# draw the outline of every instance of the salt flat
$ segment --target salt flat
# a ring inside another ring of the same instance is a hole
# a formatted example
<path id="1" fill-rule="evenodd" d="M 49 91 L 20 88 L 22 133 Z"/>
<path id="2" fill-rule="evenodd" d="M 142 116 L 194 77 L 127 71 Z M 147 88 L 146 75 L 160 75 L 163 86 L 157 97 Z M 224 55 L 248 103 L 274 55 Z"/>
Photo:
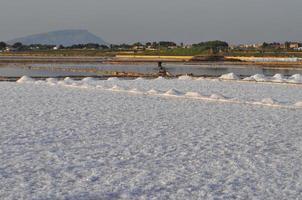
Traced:
<path id="1" fill-rule="evenodd" d="M 226 199 L 302 199 L 302 85 L 229 81 L 177 79 L 169 80 L 161 78 L 153 80 L 138 79 L 134 80 L 119 80 L 114 78 L 104 81 L 95 81 L 91 79 L 76 81 L 69 79 L 62 81 L 51 79 L 47 81 L 35 81 L 25 78 L 17 83 L 0 82 L 0 199 Z"/>

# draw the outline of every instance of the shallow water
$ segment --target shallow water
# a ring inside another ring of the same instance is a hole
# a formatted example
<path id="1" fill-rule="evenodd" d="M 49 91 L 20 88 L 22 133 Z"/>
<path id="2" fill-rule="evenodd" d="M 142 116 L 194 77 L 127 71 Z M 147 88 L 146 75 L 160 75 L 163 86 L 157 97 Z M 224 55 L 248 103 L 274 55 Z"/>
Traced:
<path id="1" fill-rule="evenodd" d="M 0 76 L 5 77 L 20 77 L 24 75 L 35 77 L 47 77 L 70 76 L 101 76 L 103 75 L 102 71 L 110 71 L 129 72 L 146 73 L 147 74 L 159 72 L 156 64 L 141 64 L 137 65 L 117 64 L 33 64 L 31 65 L 12 65 L 8 66 L 0 67 Z M 256 65 L 221 65 L 211 64 L 195 65 L 173 64 L 164 64 L 164 66 L 170 74 L 174 75 L 191 74 L 195 76 L 210 76 L 217 77 L 232 72 L 239 76 L 245 77 L 250 76 L 256 74 L 263 74 L 267 76 L 272 76 L 278 73 L 282 74 L 285 76 L 290 76 L 294 74 L 302 74 L 302 69 L 287 68 L 283 68 L 263 67 Z M 71 70 L 71 69 L 76 71 L 63 71 L 66 70 Z M 91 70 L 96 71 L 91 73 Z M 40 68 L 38 69 L 32 69 L 34 68 Z"/>

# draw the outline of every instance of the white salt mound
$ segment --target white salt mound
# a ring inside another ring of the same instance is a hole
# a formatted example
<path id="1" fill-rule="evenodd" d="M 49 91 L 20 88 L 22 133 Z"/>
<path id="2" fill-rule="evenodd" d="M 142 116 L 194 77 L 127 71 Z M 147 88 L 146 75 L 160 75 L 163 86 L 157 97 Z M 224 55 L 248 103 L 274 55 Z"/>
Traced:
<path id="1" fill-rule="evenodd" d="M 209 97 L 212 99 L 218 99 L 216 100 L 223 99 L 221 100 L 226 99 L 228 99 L 226 97 L 220 94 L 213 94 Z"/>
<path id="2" fill-rule="evenodd" d="M 82 82 L 88 83 L 90 82 L 94 82 L 97 80 L 91 77 L 87 77 L 83 79 L 82 78 Z"/>
<path id="3" fill-rule="evenodd" d="M 252 77 L 247 77 L 242 80 L 244 81 L 254 81 L 256 80 Z"/>
<path id="4" fill-rule="evenodd" d="M 55 78 L 48 78 L 47 77 L 46 82 L 51 83 L 57 83 L 59 81 Z"/>
<path id="5" fill-rule="evenodd" d="M 286 81 L 286 78 L 281 74 L 275 74 L 272 79 L 273 82 L 277 82 L 281 83 Z"/>
<path id="6" fill-rule="evenodd" d="M 295 106 L 302 107 L 302 100 L 301 102 L 297 102 L 295 105 Z"/>
<path id="7" fill-rule="evenodd" d="M 263 82 L 268 81 L 267 77 L 265 75 L 261 74 L 258 74 L 254 75 L 250 78 L 252 78 L 256 81 Z"/>
<path id="8" fill-rule="evenodd" d="M 180 80 L 192 80 L 193 78 L 191 76 L 187 75 L 184 75 L 177 78 Z"/>
<path id="9" fill-rule="evenodd" d="M 164 80 L 166 79 L 161 76 L 160 76 L 157 78 L 153 80 Z"/>
<path id="10" fill-rule="evenodd" d="M 21 78 L 17 80 L 17 83 L 29 83 L 34 82 L 34 79 L 30 78 L 32 77 L 26 76 L 22 76 Z"/>
<path id="11" fill-rule="evenodd" d="M 111 77 L 106 80 L 110 81 L 119 81 L 119 78 L 115 77 Z"/>
<path id="12" fill-rule="evenodd" d="M 64 80 L 65 83 L 70 84 L 74 82 L 74 80 L 69 77 L 66 77 Z"/>
<path id="13" fill-rule="evenodd" d="M 125 90 L 125 89 L 117 85 L 115 85 L 110 89 L 116 91 L 120 91 Z"/>
<path id="14" fill-rule="evenodd" d="M 292 76 L 288 79 L 288 82 L 295 83 L 302 83 L 302 75 L 300 74 L 296 74 Z"/>
<path id="15" fill-rule="evenodd" d="M 36 81 L 33 83 L 38 84 L 45 84 L 45 82 L 41 80 L 37 80 L 39 81 Z"/>
<path id="16" fill-rule="evenodd" d="M 279 80 L 284 80 L 285 79 L 283 75 L 284 74 L 275 74 L 273 77 L 274 79 Z"/>
<path id="17" fill-rule="evenodd" d="M 291 79 L 298 80 L 302 80 L 302 75 L 300 74 L 297 74 L 293 75 L 289 78 Z"/>
<path id="18" fill-rule="evenodd" d="M 134 80 L 136 81 L 141 81 L 146 80 L 144 78 L 140 77 L 139 77 Z"/>
<path id="19" fill-rule="evenodd" d="M 204 77 L 200 77 L 195 80 L 201 81 L 206 79 Z"/>
<path id="20" fill-rule="evenodd" d="M 105 89 L 105 87 L 101 85 L 97 85 L 96 88 L 101 89 Z"/>
<path id="21" fill-rule="evenodd" d="M 266 99 L 262 99 L 261 103 L 271 105 L 278 104 L 278 101 L 275 100 L 271 98 L 264 98 Z"/>
<path id="22" fill-rule="evenodd" d="M 171 89 L 169 90 L 164 94 L 168 95 L 172 95 L 179 96 L 184 94 L 179 91 L 174 89 Z"/>
<path id="23" fill-rule="evenodd" d="M 232 73 L 227 73 L 229 74 L 225 74 L 219 77 L 219 79 L 226 80 L 239 80 L 240 79 L 236 74 Z"/>

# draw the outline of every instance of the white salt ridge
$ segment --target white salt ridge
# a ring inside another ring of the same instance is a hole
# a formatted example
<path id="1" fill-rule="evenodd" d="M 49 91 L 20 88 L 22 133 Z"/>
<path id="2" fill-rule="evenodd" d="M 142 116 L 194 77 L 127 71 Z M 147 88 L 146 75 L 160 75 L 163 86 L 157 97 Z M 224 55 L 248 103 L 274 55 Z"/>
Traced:
<path id="1" fill-rule="evenodd" d="M 232 73 L 227 73 L 229 74 L 225 74 L 219 77 L 219 79 L 226 80 L 240 80 L 240 79 L 236 74 Z"/>
<path id="2" fill-rule="evenodd" d="M 178 79 L 181 80 L 191 80 L 194 78 L 188 75 L 182 75 L 184 76 L 179 76 Z"/>
<path id="3" fill-rule="evenodd" d="M 30 82 L 37 84 L 43 84 L 48 83 L 51 85 L 56 85 L 56 84 L 68 87 L 73 87 L 85 89 L 89 89 L 96 88 L 100 89 L 113 91 L 118 92 L 125 92 L 141 94 L 157 95 L 172 96 L 204 100 L 213 100 L 234 103 L 242 103 L 258 105 L 272 106 L 277 107 L 275 106 L 287 108 L 291 106 L 283 105 L 277 101 L 271 98 L 264 98 L 261 102 L 245 101 L 236 100 L 228 98 L 220 94 L 213 94 L 209 97 L 203 96 L 197 92 L 190 92 L 184 93 L 175 89 L 171 89 L 165 92 L 156 89 L 152 89 L 147 92 L 142 91 L 137 89 L 138 88 L 129 89 L 116 85 L 109 88 L 104 85 L 99 85 L 91 84 L 95 81 L 92 78 L 88 77 L 84 80 L 80 81 L 75 81 L 68 77 L 63 80 L 65 81 L 57 81 L 57 79 L 50 78 L 45 81 L 34 81 L 32 78 L 24 76 L 19 81 L 19 83 Z M 281 79 L 283 78 L 282 74 L 277 74 L 271 79 Z M 292 106 L 301 107 L 299 102 Z M 299 75 L 297 75 L 292 78 L 299 79 Z M 259 77 L 264 78 L 261 76 L 255 76 L 259 78 Z M 166 79 L 161 80 L 166 82 Z"/>
<path id="4" fill-rule="evenodd" d="M 28 76 L 22 76 L 21 78 L 17 80 L 17 83 L 31 83 L 35 82 L 35 80 Z"/>
<path id="5" fill-rule="evenodd" d="M 244 78 L 243 81 L 249 81 L 264 82 L 268 82 L 285 83 L 291 83 L 298 84 L 302 83 L 302 76 L 300 74 L 296 74 L 287 79 L 283 74 L 276 74 L 272 77 L 267 77 L 262 74 L 256 74 L 256 75 L 249 77 Z"/>
<path id="6" fill-rule="evenodd" d="M 65 83 L 65 81 L 60 81 L 56 84 L 68 87 L 73 87 L 85 89 L 91 89 L 95 88 L 99 89 L 112 91 L 117 92 L 121 92 L 141 94 L 158 95 L 171 96 L 175 96 L 184 98 L 188 98 L 204 100 L 211 100 L 233 103 L 246 104 L 259 105 L 272 106 L 276 107 L 276 106 L 285 108 L 289 108 L 291 106 L 286 105 L 282 105 L 278 102 L 277 101 L 270 98 L 263 99 L 261 102 L 253 101 L 242 101 L 238 99 L 234 98 L 228 98 L 220 94 L 213 94 L 210 96 L 202 96 L 200 93 L 196 92 L 190 92 L 184 93 L 175 89 L 171 89 L 168 91 L 164 92 L 156 89 L 152 89 L 146 92 L 141 91 L 136 88 L 130 89 L 116 85 L 109 87 L 105 85 L 97 85 L 91 84 L 90 80 L 88 80 L 88 82 L 79 81 L 75 81 L 71 83 Z M 69 77 L 66 81 L 70 82 L 70 81 Z M 163 84 L 166 80 L 167 81 L 165 78 Z M 127 83 L 127 81 L 124 82 Z M 51 81 L 53 80 L 48 80 Z"/>

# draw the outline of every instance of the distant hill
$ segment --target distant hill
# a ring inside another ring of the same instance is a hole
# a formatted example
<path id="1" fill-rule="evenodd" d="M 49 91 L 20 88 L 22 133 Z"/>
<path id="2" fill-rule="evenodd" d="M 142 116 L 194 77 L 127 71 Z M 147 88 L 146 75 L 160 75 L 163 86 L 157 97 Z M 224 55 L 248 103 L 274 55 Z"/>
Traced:
<path id="1" fill-rule="evenodd" d="M 86 30 L 59 30 L 61 31 L 56 31 L 45 33 L 32 35 L 25 37 L 19 38 L 12 40 L 11 40 L 6 43 L 13 44 L 19 42 L 26 45 L 35 44 L 57 45 L 70 46 L 76 44 L 83 44 L 92 43 L 103 44 L 107 44 L 103 39 L 93 34 Z"/>

